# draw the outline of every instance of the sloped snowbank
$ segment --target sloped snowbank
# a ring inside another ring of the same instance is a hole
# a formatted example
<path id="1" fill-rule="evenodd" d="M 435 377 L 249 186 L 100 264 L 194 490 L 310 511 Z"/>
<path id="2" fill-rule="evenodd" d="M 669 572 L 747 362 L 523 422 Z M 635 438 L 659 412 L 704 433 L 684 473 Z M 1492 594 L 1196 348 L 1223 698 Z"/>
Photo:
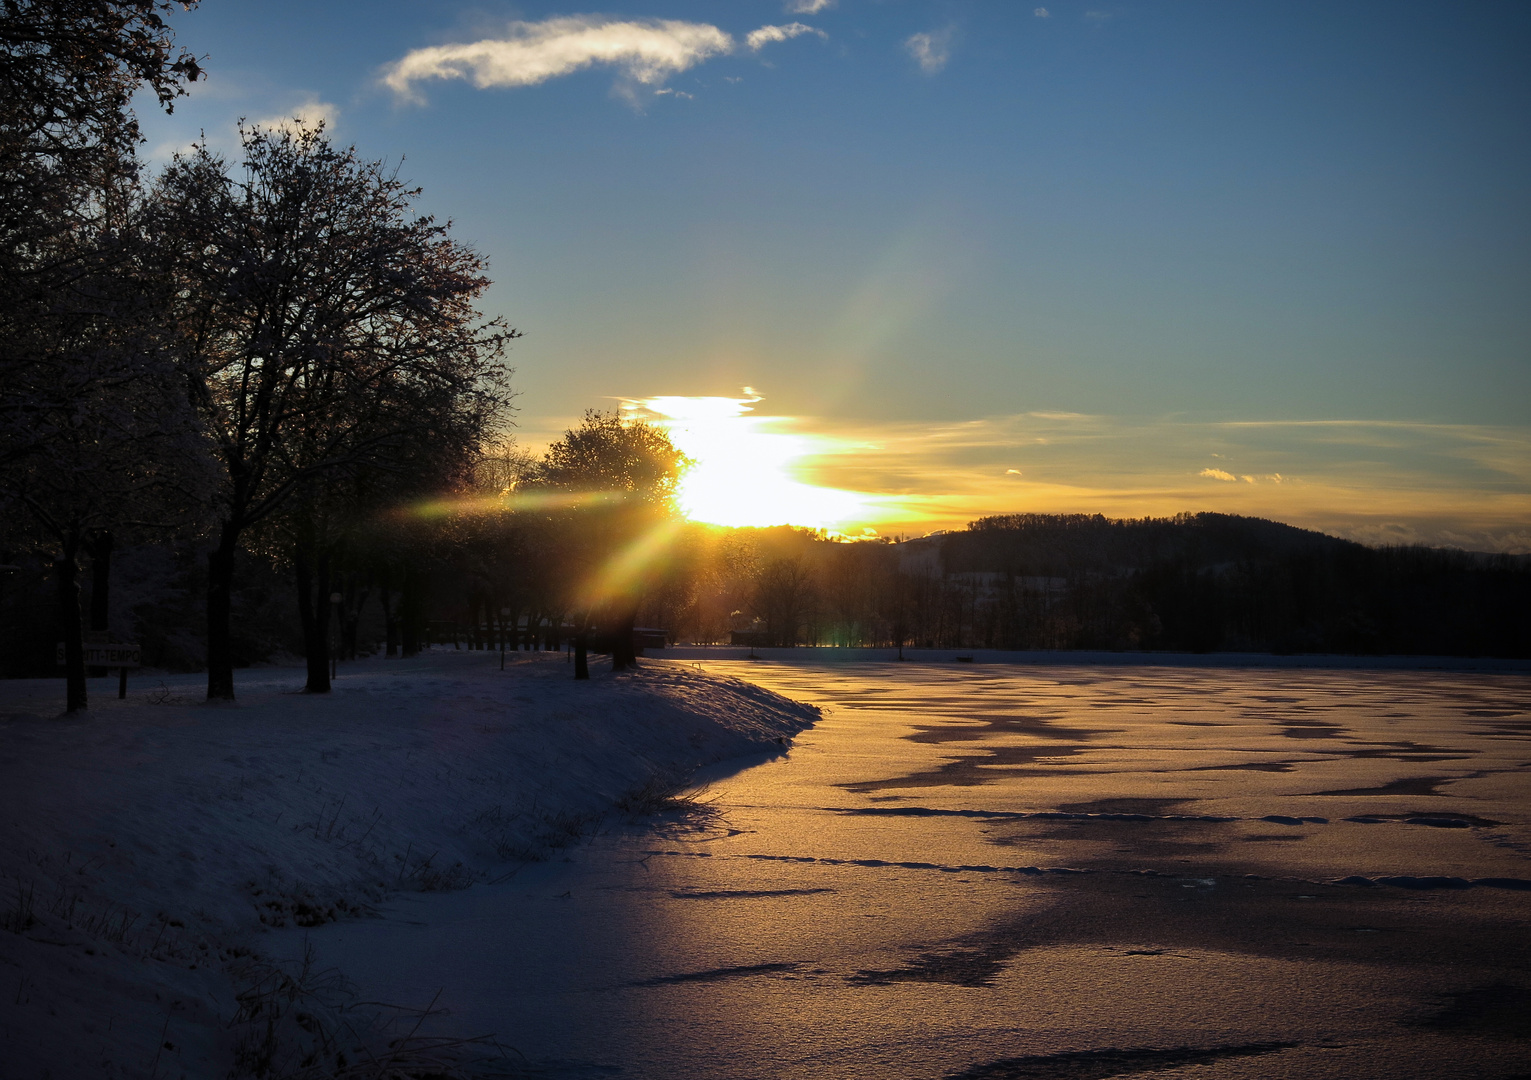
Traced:
<path id="1" fill-rule="evenodd" d="M 774 747 L 813 722 L 817 711 L 750 685 L 668 662 L 576 683 L 560 656 L 515 657 L 503 673 L 495 653 L 439 651 L 411 660 L 347 664 L 332 696 L 300 695 L 301 673 L 290 669 L 242 672 L 236 705 L 205 705 L 197 677 L 137 679 L 127 701 L 118 702 L 106 680 L 93 681 L 93 707 L 80 718 L 60 719 L 56 681 L 0 682 L 0 924 L 0 1077 L 224 1075 L 228 1067 L 233 993 L 228 964 L 258 947 L 262 926 L 313 925 L 358 914 L 392 890 L 466 887 L 546 854 L 637 793 L 679 782 L 699 765 Z"/>

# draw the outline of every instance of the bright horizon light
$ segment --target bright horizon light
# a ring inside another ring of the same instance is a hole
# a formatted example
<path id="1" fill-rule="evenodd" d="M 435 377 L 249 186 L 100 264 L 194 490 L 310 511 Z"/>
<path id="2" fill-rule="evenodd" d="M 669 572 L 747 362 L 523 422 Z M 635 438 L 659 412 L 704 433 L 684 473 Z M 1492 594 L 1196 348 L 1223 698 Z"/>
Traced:
<path id="1" fill-rule="evenodd" d="M 681 480 L 677 499 L 682 510 L 691 520 L 728 527 L 765 527 L 785 525 L 864 533 L 863 524 L 877 515 L 864 493 L 823 487 L 803 482 L 794 475 L 798 464 L 811 455 L 844 451 L 844 445 L 831 437 L 780 430 L 787 418 L 750 415 L 761 397 L 746 386 L 744 398 L 665 396 L 623 402 L 623 409 L 665 429 L 676 446 L 695 462 Z"/>

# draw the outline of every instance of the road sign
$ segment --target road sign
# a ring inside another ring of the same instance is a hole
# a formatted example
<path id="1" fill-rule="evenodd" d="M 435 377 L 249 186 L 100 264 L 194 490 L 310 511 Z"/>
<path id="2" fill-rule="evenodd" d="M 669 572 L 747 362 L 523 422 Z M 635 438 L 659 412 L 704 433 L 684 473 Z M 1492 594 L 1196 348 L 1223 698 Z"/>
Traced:
<path id="1" fill-rule="evenodd" d="M 101 667 L 136 668 L 141 667 L 141 645 L 128 643 L 108 644 L 85 643 L 83 647 L 85 666 Z M 56 664 L 62 667 L 65 663 L 65 644 L 61 642 L 56 644 Z"/>

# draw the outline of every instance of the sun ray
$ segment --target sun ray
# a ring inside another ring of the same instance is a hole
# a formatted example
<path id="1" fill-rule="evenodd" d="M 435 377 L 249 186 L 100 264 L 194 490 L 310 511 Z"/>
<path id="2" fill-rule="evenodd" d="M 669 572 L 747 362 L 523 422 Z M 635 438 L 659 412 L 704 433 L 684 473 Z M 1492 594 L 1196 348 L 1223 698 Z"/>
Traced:
<path id="1" fill-rule="evenodd" d="M 582 591 L 585 604 L 593 608 L 619 597 L 632 594 L 642 582 L 670 553 L 673 542 L 685 525 L 684 519 L 667 517 L 658 521 L 611 557 L 587 581 Z"/>

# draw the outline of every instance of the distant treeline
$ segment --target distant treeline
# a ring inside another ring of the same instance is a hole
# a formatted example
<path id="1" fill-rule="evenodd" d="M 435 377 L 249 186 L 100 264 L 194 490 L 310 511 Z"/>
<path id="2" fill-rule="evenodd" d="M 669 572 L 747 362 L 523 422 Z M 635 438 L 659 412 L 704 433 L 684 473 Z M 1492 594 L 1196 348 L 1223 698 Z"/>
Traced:
<path id="1" fill-rule="evenodd" d="M 737 530 L 726 545 L 747 550 L 750 558 L 714 559 L 688 602 L 652 611 L 683 637 L 720 641 L 720 610 L 734 599 L 763 644 L 911 645 L 941 648 L 1076 649 L 1506 656 L 1531 656 L 1531 557 L 1412 547 L 1375 548 L 1267 520 L 1206 513 L 1115 521 L 1098 515 L 1010 515 L 983 519 L 962 530 L 898 544 L 839 543 L 773 530 Z"/>
<path id="2" fill-rule="evenodd" d="M 1416 547 L 1372 547 L 1263 519 L 1205 513 L 1168 518 L 1112 521 L 1098 516 L 1013 515 L 985 519 L 937 541 L 946 578 L 957 590 L 979 588 L 978 577 L 990 584 L 989 622 L 969 630 L 1002 647 L 1304 652 L 1524 657 L 1531 654 L 1531 558 Z M 1037 587 L 1042 577 L 1061 586 Z"/>
<path id="3" fill-rule="evenodd" d="M 1226 651 L 1531 657 L 1531 557 L 1412 547 L 1375 548 L 1273 522 L 1214 513 L 1159 519 L 1116 520 L 1084 515 L 1013 515 L 977 520 L 966 529 L 900 543 L 838 540 L 805 529 L 726 529 L 690 524 L 679 527 L 646 583 L 635 620 L 685 642 L 954 648 Z M 401 557 L 399 537 L 386 534 L 372 551 L 362 537 L 333 579 L 342 592 L 342 655 L 399 651 L 400 642 L 454 641 L 463 648 L 555 648 L 566 645 L 575 616 L 568 606 L 567 573 L 549 562 L 564 557 L 571 545 L 546 516 L 494 513 L 425 527 Z M 193 669 L 204 663 L 197 616 L 206 563 L 166 547 L 141 546 L 118 553 L 113 588 L 118 636 L 142 642 L 149 665 Z M 251 552 L 234 598 L 236 662 L 246 665 L 305 651 L 287 567 Z M 0 581 L 0 660 L 7 675 L 51 675 L 56 616 L 47 562 L 26 560 Z"/>

